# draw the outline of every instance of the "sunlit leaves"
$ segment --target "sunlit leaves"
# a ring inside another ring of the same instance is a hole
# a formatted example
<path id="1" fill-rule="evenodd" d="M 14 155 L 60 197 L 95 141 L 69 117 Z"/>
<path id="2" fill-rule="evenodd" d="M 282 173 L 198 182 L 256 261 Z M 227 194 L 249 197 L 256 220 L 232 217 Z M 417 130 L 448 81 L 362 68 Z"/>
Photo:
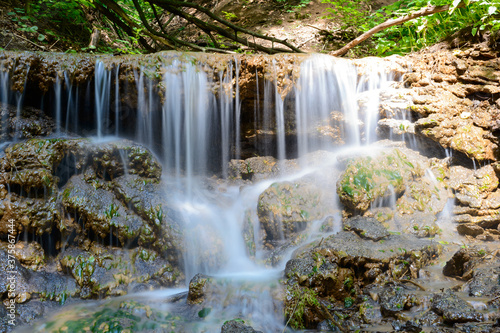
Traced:
<path id="1" fill-rule="evenodd" d="M 450 7 L 448 12 L 450 15 L 454 12 L 457 7 L 461 2 L 463 0 L 453 0 L 453 2 Z"/>

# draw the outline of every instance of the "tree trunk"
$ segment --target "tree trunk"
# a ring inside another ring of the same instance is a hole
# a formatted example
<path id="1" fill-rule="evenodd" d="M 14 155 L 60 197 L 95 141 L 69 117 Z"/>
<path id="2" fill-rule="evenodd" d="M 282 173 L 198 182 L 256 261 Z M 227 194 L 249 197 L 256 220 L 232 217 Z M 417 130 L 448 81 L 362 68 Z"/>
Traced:
<path id="1" fill-rule="evenodd" d="M 94 27 L 91 35 L 91 39 L 88 47 L 91 49 L 96 49 L 99 41 L 100 35 L 100 30 L 95 27 Z"/>

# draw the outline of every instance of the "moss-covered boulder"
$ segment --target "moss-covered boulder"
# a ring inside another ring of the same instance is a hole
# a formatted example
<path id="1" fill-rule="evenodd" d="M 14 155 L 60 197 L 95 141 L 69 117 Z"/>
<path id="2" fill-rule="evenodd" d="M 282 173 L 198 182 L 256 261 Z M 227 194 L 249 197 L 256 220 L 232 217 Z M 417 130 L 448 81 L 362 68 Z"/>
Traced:
<path id="1" fill-rule="evenodd" d="M 141 245 L 146 245 L 150 244 L 156 239 L 152 227 L 132 211 L 125 206 L 115 197 L 114 193 L 105 188 L 98 187 L 98 185 L 85 181 L 83 174 L 71 178 L 65 186 L 62 193 L 62 204 L 65 210 L 80 217 L 84 224 L 86 229 L 91 230 L 100 238 L 105 239 L 112 237 L 116 237 L 122 245 L 126 245 L 136 241 Z"/>
<path id="2" fill-rule="evenodd" d="M 17 258 L 13 258 L 5 251 L 0 248 L 0 262 L 9 263 L 10 267 L 6 266 L 13 271 L 18 273 L 14 274 L 15 282 L 15 302 L 19 304 L 30 304 L 33 299 L 54 300 L 63 304 L 67 298 L 77 295 L 80 291 L 74 279 L 58 272 L 42 271 L 34 271 L 23 266 Z M 7 291 L 11 282 L 8 278 L 13 276 L 10 270 L 1 269 L 0 272 L 1 283 L 0 284 L 0 292 L 2 295 L 2 301 L 6 301 L 8 297 Z M 20 258 L 24 263 L 26 258 Z M 20 313 L 20 308 L 17 312 Z"/>
<path id="3" fill-rule="evenodd" d="M 53 132 L 55 125 L 53 120 L 44 114 L 42 110 L 31 107 L 23 107 L 18 113 L 18 108 L 1 102 L 0 107 L 0 113 L 2 121 L 2 130 L 0 134 L 0 138 L 5 142 L 10 141 L 13 139 L 29 139 L 49 135 Z"/>
<path id="4" fill-rule="evenodd" d="M 397 196 L 404 192 L 406 182 L 412 180 L 416 177 L 421 176 L 423 172 L 419 164 L 412 163 L 399 149 L 393 149 L 381 152 L 375 156 L 359 157 L 348 160 L 345 170 L 340 177 L 337 187 L 337 194 L 347 210 L 351 212 L 358 212 L 362 213 L 369 209 L 372 203 L 390 196 Z"/>
<path id="5" fill-rule="evenodd" d="M 311 222 L 322 218 L 334 212 L 334 199 L 324 190 L 312 183 L 302 180 L 294 182 L 288 182 L 274 183 L 259 196 L 258 209 L 258 215 L 262 230 L 265 234 L 263 238 L 269 242 L 288 239 L 307 228 Z"/>
<path id="6" fill-rule="evenodd" d="M 269 156 L 262 157 L 252 157 L 245 160 L 231 160 L 229 164 L 229 176 L 236 179 L 251 180 L 253 181 L 267 178 L 272 175 L 276 171 L 277 167 L 277 161 L 275 157 Z"/>
<path id="7" fill-rule="evenodd" d="M 20 186 L 25 189 L 38 188 L 49 188 L 55 183 L 54 172 L 57 166 L 64 156 L 64 141 L 59 139 L 31 139 L 27 141 L 15 144 L 6 148 L 5 153 L 5 157 L 9 166 L 10 176 L 9 182 Z"/>
<path id="8" fill-rule="evenodd" d="M 182 253 L 183 239 L 184 233 L 182 227 L 183 216 L 173 207 L 167 183 L 159 182 L 143 178 L 136 175 L 128 175 L 114 179 L 112 183 L 113 191 L 116 198 L 135 214 L 141 218 L 144 224 L 149 225 L 146 229 L 150 230 L 156 235 L 152 242 L 152 246 L 169 260 L 173 262 L 179 261 L 179 253 Z"/>
<path id="9" fill-rule="evenodd" d="M 368 298 L 362 295 L 372 293 L 362 289 L 366 287 L 376 285 L 383 285 L 389 282 L 407 279 L 415 279 L 419 277 L 420 268 L 428 265 L 431 260 L 441 252 L 440 246 L 427 240 L 422 240 L 410 235 L 403 235 L 391 234 L 377 240 L 368 239 L 359 234 L 359 229 L 354 232 L 343 231 L 337 234 L 313 242 L 298 249 L 286 266 L 284 283 L 286 288 L 286 294 L 284 298 L 285 312 L 293 328 L 316 328 L 318 324 L 324 320 L 336 319 L 338 323 L 345 324 L 348 328 L 349 322 L 345 318 L 356 321 L 362 321 L 363 315 L 359 318 L 358 306 L 367 308 Z M 384 292 L 384 288 L 379 291 L 373 291 L 379 295 L 375 299 L 381 301 L 381 296 Z M 337 315 L 341 312 L 333 312 L 329 309 L 341 309 L 346 308 L 342 311 L 343 317 Z M 352 220 L 350 226 L 355 224 Z"/>
<path id="10" fill-rule="evenodd" d="M 45 198 L 28 198 L 14 193 L 10 193 L 2 200 L 0 200 L 0 234 L 7 235 L 9 232 L 10 219 L 14 227 L 14 231 L 19 232 L 26 231 L 38 235 L 42 235 L 46 233 L 50 233 L 61 221 L 61 212 L 56 195 L 52 195 Z"/>
<path id="11" fill-rule="evenodd" d="M 31 269 L 36 270 L 43 265 L 45 260 L 45 256 L 44 251 L 42 247 L 39 243 L 35 242 L 18 241 L 14 245 L 13 251 L 10 251 L 13 255 L 23 266 Z M 6 242 L 0 242 L 0 248 L 8 253 L 10 243 Z"/>
<path id="12" fill-rule="evenodd" d="M 161 258 L 157 252 L 140 247 L 128 250 L 115 248 L 107 248 L 95 244 L 87 251 L 71 247 L 59 255 L 58 259 L 64 271 L 68 272 L 75 280 L 80 289 L 79 294 L 80 298 L 96 298 L 111 295 L 117 296 L 127 294 L 129 289 L 141 285 L 150 286 L 150 288 L 162 286 L 167 287 L 175 286 L 182 274 L 165 260 Z"/>

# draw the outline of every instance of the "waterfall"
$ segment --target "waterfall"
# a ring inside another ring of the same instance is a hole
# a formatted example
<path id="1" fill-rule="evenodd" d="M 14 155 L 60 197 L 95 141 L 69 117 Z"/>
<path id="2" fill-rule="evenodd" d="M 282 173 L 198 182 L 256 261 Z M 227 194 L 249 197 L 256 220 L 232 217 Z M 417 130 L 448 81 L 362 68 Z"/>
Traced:
<path id="1" fill-rule="evenodd" d="M 187 281 L 198 273 L 234 278 L 242 279 L 259 276 L 269 284 L 269 280 L 276 281 L 276 270 L 267 270 L 259 261 L 264 258 L 257 214 L 258 196 L 274 182 L 298 179 L 306 174 L 303 169 L 291 174 L 282 167 L 291 154 L 301 158 L 319 150 L 333 151 L 342 146 L 357 147 L 374 141 L 378 117 L 378 94 L 370 98 L 369 107 L 361 111 L 358 105 L 359 94 L 382 88 L 392 79 L 380 68 L 365 76 L 360 76 L 356 66 L 347 60 L 334 58 L 324 55 L 313 55 L 296 64 L 299 72 L 279 73 L 279 62 L 273 58 L 263 76 L 259 69 L 245 75 L 255 75 L 255 99 L 249 103 L 242 92 L 243 65 L 238 57 L 225 57 L 223 65 L 210 67 L 194 57 L 164 53 L 156 55 L 154 69 L 145 62 L 133 68 L 100 59 L 96 60 L 92 83 L 75 83 L 69 71 L 56 76 L 51 92 L 54 97 L 53 109 L 46 112 L 55 116 L 56 135 L 63 136 L 70 130 L 77 134 L 92 133 L 99 142 L 109 135 L 126 137 L 143 144 L 152 150 L 162 162 L 163 169 L 162 184 L 178 214 L 184 233 L 182 264 Z M 242 139 L 248 132 L 254 134 L 253 149 L 261 155 L 274 155 L 279 161 L 280 170 L 273 178 L 239 188 L 243 183 L 230 184 L 230 161 L 240 159 L 243 154 Z M 262 318 L 261 326 L 281 331 L 285 326 L 272 313 L 272 297 L 268 289 L 263 289 L 257 297 L 242 305 L 235 305 L 236 313 L 251 313 L 255 319 Z M 9 103 L 9 73 L 0 69 L 0 103 Z M 251 257 L 242 235 L 244 228 L 252 229 L 254 243 L 257 248 L 255 258 Z M 128 86 L 120 78 L 127 70 L 134 83 Z M 243 130 L 241 122 L 244 117 L 255 127 Z M 122 151 L 121 157 L 127 175 L 127 158 Z M 293 87 L 282 87 L 280 79 L 291 83 Z M 255 224 L 245 225 L 248 220 L 257 220 Z M 20 111 L 23 98 L 18 97 Z M 137 102 L 134 106 L 127 98 Z M 245 101 L 248 110 L 242 109 Z M 111 232 L 109 243 L 113 244 Z M 244 292 L 240 288 L 235 294 Z M 62 113 L 65 105 L 65 117 Z"/>
<path id="2" fill-rule="evenodd" d="M 109 103 L 110 86 L 111 78 L 110 71 L 106 69 L 104 63 L 98 60 L 95 66 L 95 106 L 97 137 L 98 139 L 102 139 L 105 134 L 105 125 L 108 119 Z"/>

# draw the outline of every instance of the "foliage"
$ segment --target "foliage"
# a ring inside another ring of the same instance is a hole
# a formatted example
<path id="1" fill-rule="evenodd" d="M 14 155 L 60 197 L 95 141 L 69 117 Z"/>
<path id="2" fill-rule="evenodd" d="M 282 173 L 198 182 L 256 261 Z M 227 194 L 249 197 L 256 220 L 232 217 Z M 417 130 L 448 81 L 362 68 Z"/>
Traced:
<path id="1" fill-rule="evenodd" d="M 300 9 L 306 6 L 310 3 L 310 0 L 299 0 L 297 4 L 297 0 L 275 0 L 279 5 L 283 7 L 286 12 L 293 12 L 298 9 Z"/>
<path id="2" fill-rule="evenodd" d="M 449 11 L 418 18 L 407 22 L 400 26 L 393 26 L 375 35 L 374 39 L 377 55 L 402 54 L 413 51 L 440 41 L 458 31 L 467 27 L 472 28 L 472 34 L 475 35 L 479 31 L 489 30 L 496 33 L 500 28 L 500 22 L 496 17 L 499 13 L 500 5 L 497 0 L 483 0 L 475 2 L 464 1 L 469 4 L 463 8 L 456 8 L 461 2 L 456 0 L 435 0 L 430 2 L 431 5 L 439 6 L 444 5 L 451 5 Z M 427 1 L 417 0 L 419 1 L 402 0 L 384 8 L 374 14 L 378 19 L 373 20 L 372 26 L 379 23 L 382 19 L 386 19 L 388 14 L 399 17 L 406 15 L 427 5 Z M 370 25 L 365 28 L 371 28 Z"/>
<path id="3" fill-rule="evenodd" d="M 323 0 L 322 2 L 331 4 L 330 13 L 342 17 L 344 22 L 340 28 L 344 30 L 350 27 L 356 29 L 361 33 L 365 32 L 389 19 L 403 17 L 427 6 L 439 6 L 450 5 L 450 10 L 432 15 L 419 17 L 403 24 L 390 27 L 374 35 L 372 39 L 373 53 L 379 55 L 404 54 L 438 42 L 458 31 L 465 28 L 471 28 L 473 36 L 479 31 L 488 31 L 495 32 L 500 30 L 500 0 L 401 0 L 380 9 L 370 15 L 366 9 L 366 0 L 347 1 L 343 0 Z M 330 18 L 336 17 L 330 14 Z"/>
<path id="4" fill-rule="evenodd" d="M 291 328 L 298 329 L 304 329 L 305 327 L 304 315 L 308 308 L 312 307 L 315 308 L 320 308 L 320 304 L 317 298 L 317 294 L 314 290 L 307 288 L 301 288 L 296 285 L 292 285 L 287 288 L 287 292 L 291 295 L 291 300 L 284 310 L 285 314 L 289 319 L 288 324 L 289 322 Z"/>
<path id="5" fill-rule="evenodd" d="M 334 19 L 338 19 L 340 16 L 342 19 L 340 23 L 340 30 L 344 30 L 353 29 L 357 30 L 361 27 L 366 23 L 366 17 L 370 15 L 369 8 L 369 4 L 370 0 L 322 0 L 321 3 L 326 3 L 332 6 L 326 9 L 329 14 L 323 18 Z"/>
<path id="6" fill-rule="evenodd" d="M 78 40 L 81 35 L 87 35 L 90 31 L 87 20 L 85 15 L 84 8 L 91 8 L 92 2 L 85 0 L 35 0 L 26 2 L 24 9 L 16 6 L 12 11 L 7 13 L 13 22 L 17 24 L 18 31 L 28 33 L 29 36 L 34 37 L 40 42 L 48 42 L 48 39 L 66 39 L 73 44 L 75 40 Z M 48 28 L 48 23 L 57 25 L 58 31 L 56 32 Z"/>

